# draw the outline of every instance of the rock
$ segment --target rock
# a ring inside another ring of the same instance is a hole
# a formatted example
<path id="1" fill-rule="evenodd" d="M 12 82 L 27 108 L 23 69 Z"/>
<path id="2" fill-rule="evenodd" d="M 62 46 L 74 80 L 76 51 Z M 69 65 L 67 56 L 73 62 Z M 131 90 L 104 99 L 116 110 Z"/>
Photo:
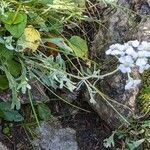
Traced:
<path id="1" fill-rule="evenodd" d="M 8 150 L 7 147 L 0 142 L 0 150 Z"/>
<path id="2" fill-rule="evenodd" d="M 105 23 L 101 25 L 99 30 L 95 37 L 95 39 L 93 42 L 93 47 L 91 51 L 92 55 L 91 57 L 94 58 L 104 59 L 105 62 L 105 58 L 104 49 L 105 51 L 108 47 L 108 45 L 110 45 L 114 43 L 122 43 L 128 40 L 128 39 L 132 39 L 136 38 L 134 33 L 137 33 L 137 31 L 135 27 L 136 22 L 133 21 L 135 20 L 134 17 L 135 15 L 128 13 L 124 10 L 120 8 L 112 9 L 111 10 L 109 6 L 103 13 L 103 17 L 104 21 L 101 21 Z M 128 0 L 120 0 L 118 1 L 118 5 L 119 5 L 126 8 L 126 9 L 130 9 L 130 4 Z M 97 52 L 101 49 L 101 53 Z"/>
<path id="3" fill-rule="evenodd" d="M 150 6 L 150 0 L 147 0 L 148 5 Z"/>
<path id="4" fill-rule="evenodd" d="M 38 139 L 34 140 L 33 143 L 38 150 L 78 150 L 78 145 L 76 141 L 76 134 L 75 130 L 74 130 L 70 128 L 63 128 L 58 124 L 56 124 L 56 120 L 55 122 L 43 123 L 42 123 L 40 128 L 36 129 L 36 131 L 38 135 Z"/>
<path id="5" fill-rule="evenodd" d="M 98 82 L 98 87 L 102 88 L 100 90 L 100 91 L 106 94 L 110 99 L 109 101 L 108 99 L 109 105 L 100 95 L 96 94 L 95 98 L 96 102 L 96 104 L 91 104 L 89 101 L 89 103 L 103 120 L 113 129 L 115 129 L 117 128 L 124 123 L 126 123 L 123 125 L 129 125 L 116 113 L 118 112 L 120 114 L 125 118 L 135 117 L 135 114 L 138 114 L 137 103 L 136 99 L 139 92 L 139 87 L 133 90 L 127 91 L 124 89 L 126 82 L 126 77 L 125 77 L 120 73 L 111 76 L 106 79 L 105 79 L 99 83 Z M 135 70 L 134 75 L 135 77 L 139 76 L 139 75 Z M 86 94 L 86 98 L 87 96 L 89 94 Z M 89 100 L 89 99 L 90 98 L 86 99 Z M 117 112 L 116 112 L 115 110 L 117 110 Z M 110 105 L 111 103 L 111 107 Z"/>
<path id="6" fill-rule="evenodd" d="M 105 55 L 105 52 L 108 48 L 108 46 L 114 43 L 122 43 L 131 40 L 136 39 L 149 41 L 150 39 L 150 21 L 148 20 L 142 19 L 141 23 L 137 22 L 135 18 L 133 16 L 131 21 L 128 20 L 131 18 L 130 14 L 125 13 L 120 9 L 118 9 L 114 12 L 110 12 L 109 14 L 105 14 L 104 17 L 107 21 L 104 26 L 108 29 L 100 28 L 99 31 L 95 37 L 95 40 L 93 41 L 92 54 L 92 59 L 94 59 L 97 63 L 101 65 L 105 67 L 101 68 L 101 74 L 115 70 L 117 64 L 115 60 L 111 60 L 112 58 Z M 137 87 L 137 88 L 133 90 L 127 91 L 124 89 L 126 82 L 126 76 L 120 73 L 116 74 L 108 77 L 98 83 L 97 86 L 99 87 L 100 91 L 104 93 L 111 98 L 107 103 L 99 94 L 95 96 L 96 104 L 93 104 L 89 102 L 90 98 L 89 99 L 88 91 L 85 95 L 86 99 L 99 115 L 110 127 L 114 129 L 119 127 L 123 122 L 122 118 L 116 113 L 118 112 L 125 118 L 137 118 L 135 117 L 139 115 L 139 110 L 137 106 L 137 98 L 139 93 L 140 87 Z M 125 8 L 130 8 L 130 4 L 129 1 L 125 0 L 121 0 L 117 3 L 122 6 L 127 7 Z M 139 73 L 134 69 L 133 74 L 134 78 L 140 78 Z M 109 105 L 111 104 L 115 109 L 115 110 Z M 108 63 L 105 66 L 104 63 Z M 136 31 L 135 29 L 134 31 L 135 27 L 136 25 Z M 110 104 L 108 104 L 109 101 Z"/>
<path id="7" fill-rule="evenodd" d="M 139 25 L 138 36 L 140 40 L 144 40 L 150 42 L 150 19 L 146 19 L 148 20 L 143 20 Z"/>
<path id="8" fill-rule="evenodd" d="M 41 84 L 37 81 L 30 81 L 30 83 L 29 83 L 31 86 L 32 99 L 37 102 L 40 101 L 49 100 L 49 99 L 46 95 L 44 91 L 44 88 L 42 84 Z M 0 91 L 0 99 L 4 101 L 6 101 L 6 102 L 11 100 L 11 91 L 9 90 L 5 90 L 7 91 Z M 22 94 L 20 93 L 22 92 L 18 93 L 19 94 L 19 98 L 20 98 L 22 104 L 29 103 L 29 97 L 27 93 L 26 94 Z"/>
<path id="9" fill-rule="evenodd" d="M 140 9 L 139 12 L 141 15 L 150 15 L 150 5 L 147 3 L 143 4 L 142 4 Z"/>

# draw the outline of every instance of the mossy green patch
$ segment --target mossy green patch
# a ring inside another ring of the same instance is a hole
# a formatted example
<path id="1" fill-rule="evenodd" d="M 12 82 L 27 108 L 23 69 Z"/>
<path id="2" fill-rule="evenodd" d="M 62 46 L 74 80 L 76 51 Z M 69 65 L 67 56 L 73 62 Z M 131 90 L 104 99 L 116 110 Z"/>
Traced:
<path id="1" fill-rule="evenodd" d="M 140 97 L 140 101 L 139 101 L 142 114 L 143 113 L 148 113 L 149 115 L 150 111 L 150 69 L 146 71 L 145 72 L 142 76 L 143 82 L 143 88 L 141 89 L 139 99 Z"/>

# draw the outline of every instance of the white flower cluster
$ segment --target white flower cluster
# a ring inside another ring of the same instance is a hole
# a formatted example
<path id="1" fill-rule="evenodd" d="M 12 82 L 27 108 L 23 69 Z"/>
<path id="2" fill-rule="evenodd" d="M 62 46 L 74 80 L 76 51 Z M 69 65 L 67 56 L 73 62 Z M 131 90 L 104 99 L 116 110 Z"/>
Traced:
<path id="1" fill-rule="evenodd" d="M 121 44 L 115 44 L 111 45 L 107 51 L 106 52 L 107 55 L 113 55 L 117 57 L 120 64 L 119 65 L 118 69 L 123 73 L 127 73 L 128 75 L 128 80 L 126 85 L 125 88 L 126 89 L 128 90 L 136 87 L 141 81 L 139 80 L 134 80 L 131 76 L 130 78 L 130 73 L 131 73 L 133 68 L 136 67 L 137 67 L 139 72 L 142 73 L 147 69 L 150 68 L 150 66 L 148 62 L 148 60 L 150 56 L 150 42 L 144 41 L 140 42 L 137 40 L 133 40 L 135 41 L 128 41 L 127 43 Z"/>

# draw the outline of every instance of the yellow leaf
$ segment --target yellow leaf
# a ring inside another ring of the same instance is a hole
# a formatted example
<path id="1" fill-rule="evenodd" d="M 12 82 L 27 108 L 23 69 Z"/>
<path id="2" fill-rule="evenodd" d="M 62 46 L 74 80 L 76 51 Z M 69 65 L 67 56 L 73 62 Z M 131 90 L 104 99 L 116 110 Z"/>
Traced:
<path id="1" fill-rule="evenodd" d="M 41 40 L 40 33 L 38 32 L 39 31 L 33 28 L 35 27 L 31 26 L 27 26 L 29 27 L 25 28 L 23 35 L 21 36 L 17 43 L 17 45 L 22 49 L 18 51 L 23 51 L 27 49 L 32 50 L 32 52 L 35 52 L 37 49 L 39 45 Z"/>

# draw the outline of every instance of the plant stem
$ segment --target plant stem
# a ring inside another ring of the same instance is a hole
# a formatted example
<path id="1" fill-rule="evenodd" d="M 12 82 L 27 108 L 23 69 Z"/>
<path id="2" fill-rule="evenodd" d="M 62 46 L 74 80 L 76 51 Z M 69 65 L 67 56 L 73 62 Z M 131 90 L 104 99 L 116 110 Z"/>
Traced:
<path id="1" fill-rule="evenodd" d="M 32 110 L 36 120 L 38 127 L 40 127 L 40 124 L 35 110 L 32 100 L 31 91 L 28 89 L 29 100 L 31 105 Z"/>
<path id="2" fill-rule="evenodd" d="M 54 92 L 47 86 L 34 74 L 35 78 L 47 89 L 54 95 L 61 100 L 67 104 L 73 107 L 86 112 L 90 113 L 90 111 L 79 107 L 70 103 L 66 100 L 58 95 Z"/>
<path id="3" fill-rule="evenodd" d="M 124 118 L 119 111 L 108 101 L 102 92 L 101 92 L 94 86 L 88 81 L 87 82 L 89 83 L 85 83 L 91 86 L 104 100 L 109 104 L 107 105 L 111 105 L 110 106 L 120 117 L 121 118 L 129 125 L 130 125 L 129 120 L 128 122 L 126 118 L 125 120 L 125 116 Z"/>

